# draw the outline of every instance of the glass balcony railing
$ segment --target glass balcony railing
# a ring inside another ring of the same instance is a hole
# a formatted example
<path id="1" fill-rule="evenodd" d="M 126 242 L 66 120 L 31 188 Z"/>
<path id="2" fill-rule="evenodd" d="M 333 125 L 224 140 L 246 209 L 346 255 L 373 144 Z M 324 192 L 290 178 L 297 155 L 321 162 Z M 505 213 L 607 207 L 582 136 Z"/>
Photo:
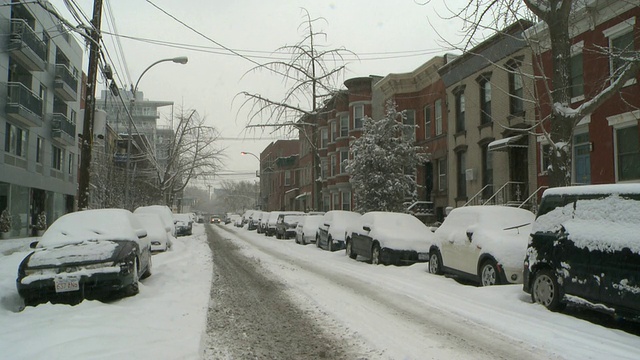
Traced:
<path id="1" fill-rule="evenodd" d="M 60 131 L 68 135 L 73 139 L 75 135 L 76 129 L 76 124 L 74 123 L 64 115 L 59 113 L 54 113 L 52 123 L 52 129 L 55 133 L 55 131 Z"/>
<path id="2" fill-rule="evenodd" d="M 31 90 L 21 83 L 17 82 L 8 82 L 8 101 L 7 105 L 12 106 L 18 106 L 27 110 L 40 117 L 42 116 L 42 99 L 32 92 Z"/>
<path id="3" fill-rule="evenodd" d="M 33 29 L 29 26 L 25 20 L 19 19 L 11 19 L 11 36 L 12 40 L 19 39 L 31 49 L 41 60 L 46 61 L 46 55 L 47 47 L 44 41 L 40 39 Z"/>
<path id="4" fill-rule="evenodd" d="M 55 64 L 55 73 L 56 79 L 60 79 L 72 89 L 77 92 L 78 84 L 78 80 L 67 66 L 63 64 Z"/>

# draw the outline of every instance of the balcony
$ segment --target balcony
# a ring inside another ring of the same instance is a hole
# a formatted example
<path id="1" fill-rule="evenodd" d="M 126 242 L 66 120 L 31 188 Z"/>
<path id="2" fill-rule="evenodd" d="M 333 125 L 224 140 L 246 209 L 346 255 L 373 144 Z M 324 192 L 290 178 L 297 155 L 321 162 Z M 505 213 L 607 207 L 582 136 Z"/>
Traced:
<path id="1" fill-rule="evenodd" d="M 45 68 L 47 47 L 44 41 L 42 41 L 28 24 L 23 19 L 11 19 L 11 34 L 8 49 L 13 58 L 29 71 L 43 71 Z"/>
<path id="2" fill-rule="evenodd" d="M 52 123 L 52 138 L 60 143 L 64 145 L 71 146 L 75 144 L 76 123 L 74 123 L 62 114 L 58 113 L 54 113 Z"/>
<path id="3" fill-rule="evenodd" d="M 68 101 L 75 101 L 77 97 L 78 80 L 66 65 L 62 64 L 55 64 L 55 75 L 54 90 L 57 95 L 63 100 Z"/>
<path id="4" fill-rule="evenodd" d="M 28 127 L 41 127 L 43 122 L 42 119 L 42 99 L 35 94 L 28 88 L 21 83 L 15 82 L 7 82 L 8 90 L 8 98 L 5 110 L 9 118 Z"/>

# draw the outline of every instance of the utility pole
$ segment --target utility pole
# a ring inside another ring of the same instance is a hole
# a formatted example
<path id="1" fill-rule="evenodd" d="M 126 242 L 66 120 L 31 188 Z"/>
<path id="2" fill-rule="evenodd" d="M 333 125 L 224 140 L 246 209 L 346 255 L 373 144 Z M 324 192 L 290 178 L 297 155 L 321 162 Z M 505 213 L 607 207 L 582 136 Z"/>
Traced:
<path id="1" fill-rule="evenodd" d="M 87 77 L 87 89 L 85 97 L 85 109 L 83 125 L 83 130 L 81 142 L 81 159 L 79 171 L 78 190 L 78 210 L 84 210 L 88 207 L 89 199 L 90 168 L 92 153 L 94 116 L 96 105 L 95 96 L 97 79 L 98 65 L 100 50 L 100 36 L 102 5 L 102 0 L 94 0 L 94 6 L 93 13 L 90 45 L 89 66 Z"/>

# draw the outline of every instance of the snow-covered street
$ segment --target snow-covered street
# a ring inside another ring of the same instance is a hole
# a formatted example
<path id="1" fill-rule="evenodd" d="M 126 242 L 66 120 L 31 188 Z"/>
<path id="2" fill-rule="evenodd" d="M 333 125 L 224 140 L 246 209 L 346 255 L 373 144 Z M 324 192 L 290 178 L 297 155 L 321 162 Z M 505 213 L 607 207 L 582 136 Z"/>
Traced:
<path id="1" fill-rule="evenodd" d="M 331 335 L 342 349 L 360 358 L 375 359 L 474 359 L 483 358 L 514 359 L 640 359 L 640 337 L 636 334 L 586 321 L 571 315 L 550 312 L 541 306 L 532 304 L 519 284 L 484 288 L 460 284 L 453 279 L 427 274 L 426 263 L 403 267 L 373 265 L 349 259 L 342 251 L 330 253 L 311 245 L 301 246 L 290 240 L 279 240 L 229 225 L 195 225 L 193 236 L 179 238 L 170 252 L 153 255 L 153 275 L 141 283 L 140 294 L 109 303 L 87 300 L 76 306 L 44 304 L 19 311 L 20 302 L 15 287 L 16 270 L 19 262 L 29 252 L 27 240 L 0 241 L 0 357 L 8 359 L 134 359 L 151 358 L 158 359 L 239 358 L 224 349 L 224 341 L 212 342 L 206 333 L 207 315 L 216 254 L 212 255 L 203 229 L 210 226 L 223 239 L 233 244 L 252 266 L 273 281 L 282 284 L 277 288 L 325 333 Z M 218 348 L 216 353 L 204 351 L 212 343 Z"/>

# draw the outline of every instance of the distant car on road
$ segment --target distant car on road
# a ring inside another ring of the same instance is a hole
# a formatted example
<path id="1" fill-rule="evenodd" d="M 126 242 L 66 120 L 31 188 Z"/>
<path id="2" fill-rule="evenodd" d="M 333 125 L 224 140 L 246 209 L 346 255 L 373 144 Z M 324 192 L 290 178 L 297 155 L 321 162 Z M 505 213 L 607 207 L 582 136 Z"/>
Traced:
<path id="1" fill-rule="evenodd" d="M 35 305 L 49 301 L 77 303 L 83 299 L 99 299 L 115 294 L 127 296 L 137 294 L 139 290 L 139 279 L 151 276 L 151 245 L 147 238 L 147 232 L 137 219 L 130 211 L 122 209 L 98 209 L 70 213 L 58 218 L 48 229 L 39 241 L 32 244 L 35 249 L 24 258 L 18 267 L 17 288 L 26 305 Z"/>
<path id="2" fill-rule="evenodd" d="M 370 259 L 372 264 L 396 265 L 405 264 L 412 264 L 418 262 L 425 262 L 429 260 L 429 250 L 435 242 L 435 236 L 424 223 L 414 216 L 406 213 L 384 212 L 368 212 L 363 215 L 347 228 L 346 253 L 350 258 L 356 259 L 357 255 Z"/>
<path id="3" fill-rule="evenodd" d="M 465 278 L 485 286 L 512 283 L 522 283 L 522 263 L 525 256 L 527 243 L 535 215 L 528 210 L 505 206 L 467 206 L 453 209 L 441 225 L 435 232 L 437 242 L 430 251 L 429 272 L 433 274 L 449 273 Z"/>
<path id="4" fill-rule="evenodd" d="M 221 217 L 218 215 L 213 215 L 211 218 L 210 223 L 213 224 L 219 224 L 223 221 L 221 221 Z"/>

